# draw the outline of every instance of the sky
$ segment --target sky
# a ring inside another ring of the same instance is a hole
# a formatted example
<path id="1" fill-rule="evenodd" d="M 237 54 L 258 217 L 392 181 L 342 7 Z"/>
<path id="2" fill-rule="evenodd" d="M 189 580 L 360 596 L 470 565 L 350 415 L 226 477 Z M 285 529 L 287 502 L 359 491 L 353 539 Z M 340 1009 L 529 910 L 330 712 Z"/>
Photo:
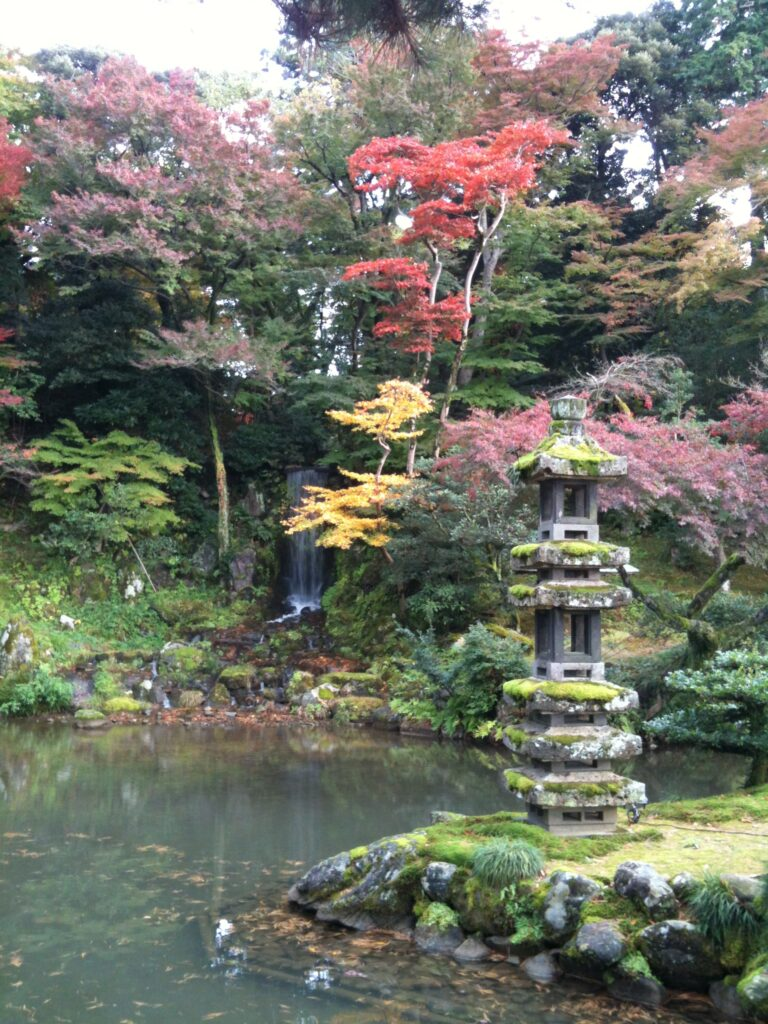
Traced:
<path id="1" fill-rule="evenodd" d="M 275 47 L 280 19 L 270 0 L 131 0 L 130 4 L 108 0 L 29 0 L 5 4 L 0 25 L 0 45 L 27 53 L 63 45 L 94 48 L 134 55 L 141 63 L 154 70 L 197 67 L 211 71 L 258 71 L 263 64 L 262 51 Z M 512 37 L 526 36 L 532 39 L 551 39 L 573 35 L 591 26 L 598 17 L 609 13 L 639 12 L 651 6 L 652 0 L 533 0 L 493 0 L 496 23 Z"/>

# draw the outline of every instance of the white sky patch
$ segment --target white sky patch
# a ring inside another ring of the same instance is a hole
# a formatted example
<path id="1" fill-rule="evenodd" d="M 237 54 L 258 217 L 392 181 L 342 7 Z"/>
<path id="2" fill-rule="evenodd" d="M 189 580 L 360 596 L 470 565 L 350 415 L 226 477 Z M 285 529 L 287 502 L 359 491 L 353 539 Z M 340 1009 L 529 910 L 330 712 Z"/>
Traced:
<path id="1" fill-rule="evenodd" d="M 711 204 L 721 210 L 725 217 L 735 228 L 747 223 L 752 216 L 751 191 L 749 185 L 744 185 L 726 192 L 717 193 L 709 199 Z"/>
<path id="2" fill-rule="evenodd" d="M 152 71 L 195 67 L 211 71 L 254 72 L 264 67 L 263 51 L 272 51 L 277 44 L 280 17 L 271 0 L 133 0 L 129 5 L 102 0 L 36 0 L 26 3 L 4 3 L 0 45 L 27 53 L 67 45 L 133 55 Z M 518 4 L 512 0 L 493 0 L 491 21 L 514 38 L 551 40 L 572 35 L 589 28 L 598 17 L 613 13 L 640 12 L 651 7 L 651 0 L 537 0 L 535 5 Z"/>

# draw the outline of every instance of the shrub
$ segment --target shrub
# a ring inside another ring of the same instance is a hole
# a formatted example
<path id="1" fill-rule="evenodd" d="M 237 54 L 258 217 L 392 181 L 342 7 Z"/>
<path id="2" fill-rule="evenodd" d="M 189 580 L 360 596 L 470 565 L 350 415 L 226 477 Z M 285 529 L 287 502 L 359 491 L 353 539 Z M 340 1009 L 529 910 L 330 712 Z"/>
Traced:
<path id="1" fill-rule="evenodd" d="M 688 903 L 701 930 L 720 950 L 735 938 L 739 938 L 750 945 L 756 941 L 762 928 L 762 923 L 756 912 L 750 907 L 739 902 L 726 883 L 716 875 L 707 872 Z"/>
<path id="2" fill-rule="evenodd" d="M 472 868 L 475 875 L 481 882 L 491 887 L 500 889 L 512 886 L 524 879 L 536 877 L 544 868 L 545 860 L 540 850 L 524 840 L 515 840 L 511 841 L 501 838 L 496 838 L 479 846 L 472 857 Z"/>
<path id="3" fill-rule="evenodd" d="M 67 711 L 72 707 L 73 691 L 72 684 L 53 674 L 46 666 L 40 666 L 33 673 L 29 681 L 19 682 L 6 693 L 0 707 L 0 714 L 12 717 L 22 717 L 46 711 L 53 712 Z"/>
<path id="4" fill-rule="evenodd" d="M 128 712 L 136 712 L 141 710 L 141 704 L 132 697 L 124 696 L 118 696 L 106 701 L 103 706 L 103 710 L 107 713 Z"/>

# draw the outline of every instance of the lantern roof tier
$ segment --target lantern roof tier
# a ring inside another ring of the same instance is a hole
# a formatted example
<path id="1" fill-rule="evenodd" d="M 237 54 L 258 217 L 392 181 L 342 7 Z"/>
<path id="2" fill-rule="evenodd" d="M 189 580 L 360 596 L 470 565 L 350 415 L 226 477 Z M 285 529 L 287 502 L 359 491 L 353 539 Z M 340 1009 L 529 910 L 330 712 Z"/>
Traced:
<path id="1" fill-rule="evenodd" d="M 562 540 L 537 542 L 518 545 L 511 550 L 512 569 L 527 571 L 541 567 L 616 567 L 629 563 L 630 553 L 628 548 L 606 543 L 581 540 Z"/>
<path id="2" fill-rule="evenodd" d="M 528 766 L 503 772 L 508 788 L 523 797 L 529 803 L 544 807 L 580 808 L 589 807 L 613 807 L 647 803 L 645 785 L 614 773 L 605 771 L 547 772 L 533 767 Z"/>

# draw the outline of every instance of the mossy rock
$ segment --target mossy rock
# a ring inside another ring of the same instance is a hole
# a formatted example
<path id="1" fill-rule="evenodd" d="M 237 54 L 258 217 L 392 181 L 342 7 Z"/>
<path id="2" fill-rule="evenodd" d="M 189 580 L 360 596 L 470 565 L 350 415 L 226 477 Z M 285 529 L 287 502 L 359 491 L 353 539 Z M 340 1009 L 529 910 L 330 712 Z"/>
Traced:
<path id="1" fill-rule="evenodd" d="M 142 704 L 131 697 L 125 696 L 121 696 L 108 699 L 103 706 L 104 713 L 109 714 L 123 712 L 131 712 L 135 713 L 142 710 Z"/>
<path id="2" fill-rule="evenodd" d="M 179 627 L 181 631 L 190 635 L 199 630 L 215 626 L 215 612 L 210 599 L 171 589 L 166 589 L 153 594 L 150 601 L 151 606 L 165 623 L 172 627 Z"/>
<path id="3" fill-rule="evenodd" d="M 514 913 L 501 898 L 498 890 L 482 884 L 480 880 L 471 875 L 460 880 L 458 884 L 450 884 L 450 901 L 458 913 L 460 923 L 463 929 L 469 933 L 481 933 L 485 935 L 508 935 L 514 930 Z"/>
<path id="4" fill-rule="evenodd" d="M 315 683 L 315 679 L 312 673 L 298 670 L 293 672 L 286 689 L 286 695 L 290 703 L 298 703 L 303 695 L 314 687 Z"/>
<path id="5" fill-rule="evenodd" d="M 191 710 L 201 707 L 204 702 L 204 694 L 198 690 L 183 690 L 179 695 L 177 701 L 177 706 L 181 709 Z"/>
<path id="6" fill-rule="evenodd" d="M 256 670 L 253 665 L 248 664 L 230 665 L 222 671 L 219 676 L 217 682 L 226 687 L 229 691 L 238 690 L 243 690 L 250 691 L 253 683 Z"/>
<path id="7" fill-rule="evenodd" d="M 231 697 L 228 689 L 222 683 L 217 683 L 208 695 L 208 700 L 211 705 L 215 707 L 229 707 L 231 703 Z"/>
<path id="8" fill-rule="evenodd" d="M 755 1017 L 759 1020 L 768 1020 L 768 954 L 764 954 L 748 967 L 737 986 L 737 994 L 742 1006 L 749 1015 Z"/>
<path id="9" fill-rule="evenodd" d="M 35 643 L 33 631 L 27 624 L 22 621 L 9 622 L 0 635 L 0 676 L 7 676 L 13 674 L 20 676 L 29 670 L 35 661 Z M 19 677 L 16 681 L 23 681 Z"/>
<path id="10" fill-rule="evenodd" d="M 340 724 L 370 724 L 374 721 L 375 712 L 386 706 L 386 702 L 380 698 L 359 696 L 342 697 L 333 703 L 333 719 Z"/>
<path id="11" fill-rule="evenodd" d="M 357 672 L 337 672 L 324 673 L 318 677 L 318 685 L 332 685 L 338 687 L 342 695 L 353 697 L 371 697 L 377 695 L 382 688 L 382 682 L 377 676 L 371 673 Z"/>
<path id="12" fill-rule="evenodd" d="M 161 653 L 159 661 L 158 670 L 161 677 L 180 686 L 188 685 L 193 682 L 205 682 L 215 674 L 219 665 L 218 659 L 208 649 L 195 645 L 182 645 L 169 648 Z"/>
<path id="13" fill-rule="evenodd" d="M 74 722 L 76 727 L 80 729 L 97 729 L 105 727 L 110 724 L 105 715 L 101 712 L 92 708 L 81 708 L 74 714 Z"/>

